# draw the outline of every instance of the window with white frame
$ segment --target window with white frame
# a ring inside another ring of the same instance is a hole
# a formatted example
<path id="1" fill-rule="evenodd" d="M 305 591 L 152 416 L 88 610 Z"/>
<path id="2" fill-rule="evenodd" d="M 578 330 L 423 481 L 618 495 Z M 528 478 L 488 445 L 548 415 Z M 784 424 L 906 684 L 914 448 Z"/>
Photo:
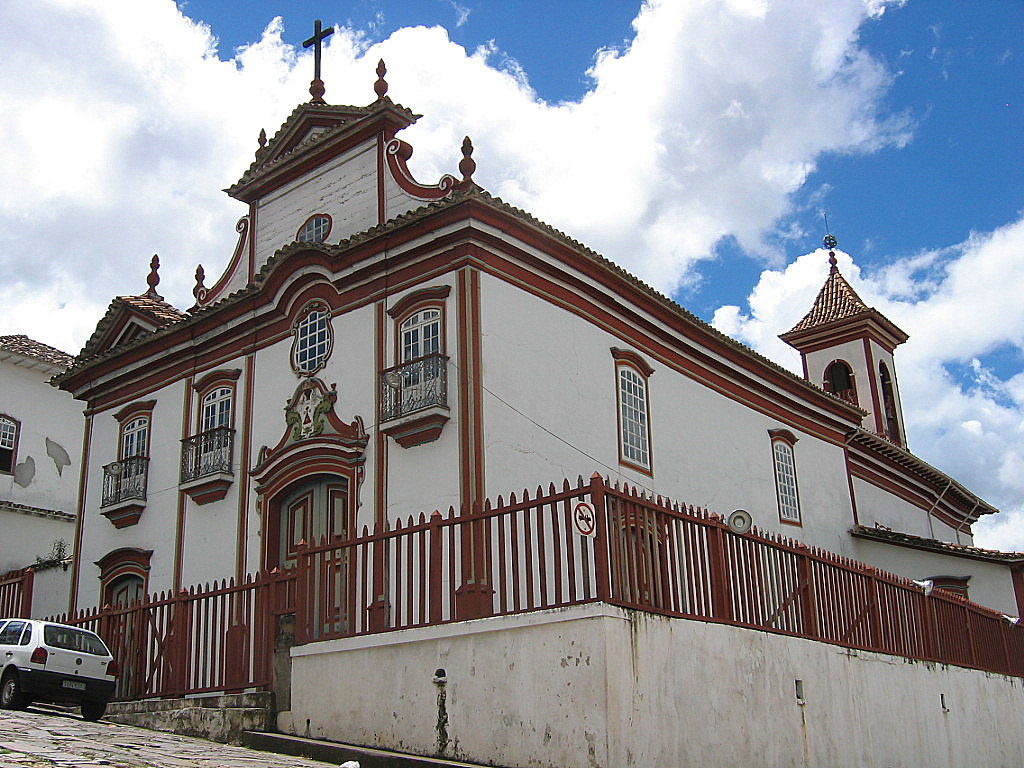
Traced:
<path id="1" fill-rule="evenodd" d="M 300 317 L 294 328 L 294 340 L 292 361 L 294 369 L 300 374 L 310 375 L 323 367 L 330 353 L 332 344 L 332 335 L 330 325 L 330 316 L 327 306 L 319 302 L 314 302 Z"/>
<path id="2" fill-rule="evenodd" d="M 201 429 L 204 433 L 220 427 L 229 427 L 231 422 L 231 409 L 233 397 L 233 392 L 230 387 L 224 386 L 213 389 L 203 397 L 201 412 Z"/>
<path id="3" fill-rule="evenodd" d="M 647 378 L 630 365 L 620 364 L 617 368 L 620 440 L 620 458 L 623 462 L 645 470 L 650 470 L 649 424 Z"/>
<path id="4" fill-rule="evenodd" d="M 5 473 L 12 473 L 14 468 L 18 435 L 18 423 L 9 417 L 0 415 L 0 472 Z"/>
<path id="5" fill-rule="evenodd" d="M 148 455 L 148 442 L 149 420 L 148 416 L 139 416 L 132 419 L 123 425 L 121 433 L 120 459 L 125 460 Z"/>
<path id="6" fill-rule="evenodd" d="M 437 308 L 428 308 L 417 311 L 402 321 L 400 325 L 401 343 L 401 362 L 408 362 L 432 353 L 439 352 L 441 347 L 441 310 Z"/>
<path id="7" fill-rule="evenodd" d="M 800 524 L 801 518 L 794 447 L 797 440 L 788 430 L 771 430 L 773 458 L 780 520 L 787 523 Z"/>
<path id="8" fill-rule="evenodd" d="M 309 218 L 300 229 L 295 238 L 300 242 L 323 242 L 327 237 L 331 228 L 331 218 L 323 214 L 318 214 Z"/>

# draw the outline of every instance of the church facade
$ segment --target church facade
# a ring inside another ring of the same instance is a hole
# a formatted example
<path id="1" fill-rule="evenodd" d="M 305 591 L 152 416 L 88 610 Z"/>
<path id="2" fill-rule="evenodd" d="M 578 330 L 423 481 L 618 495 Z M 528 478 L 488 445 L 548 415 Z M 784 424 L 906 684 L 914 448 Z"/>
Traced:
<path id="1" fill-rule="evenodd" d="M 161 298 L 156 256 L 143 293 L 118 297 L 58 384 L 85 404 L 85 437 L 69 607 L 83 609 L 258 573 L 293 573 L 316 542 L 360 540 L 360 553 L 384 549 L 384 532 L 426 527 L 482 512 L 523 491 L 581 477 L 644 499 L 670 499 L 756 526 L 762 541 L 802 541 L 794 557 L 820 550 L 960 594 L 993 610 L 1018 616 L 1024 606 L 1023 555 L 975 549 L 970 526 L 995 508 L 906 448 L 895 353 L 907 334 L 861 301 L 834 266 L 809 314 L 782 337 L 804 357 L 804 377 L 796 376 L 721 333 L 595 252 L 477 186 L 472 142 L 463 142 L 458 174 L 423 185 L 407 169 L 412 149 L 398 134 L 418 117 L 388 97 L 383 62 L 368 107 L 329 106 L 321 83 L 269 141 L 262 136 L 253 164 L 227 192 L 248 206 L 229 265 L 211 286 L 198 268 L 192 308 L 177 309 Z M 521 765 L 625 765 L 641 754 L 659 764 L 683 764 L 709 742 L 679 738 L 656 703 L 681 713 L 694 689 L 706 690 L 717 708 L 748 696 L 769 709 L 804 700 L 804 682 L 850 675 L 867 687 L 874 673 L 853 672 L 823 643 L 713 623 L 668 624 L 587 596 L 564 610 L 532 613 L 505 606 L 496 579 L 538 572 L 542 591 L 593 581 L 607 594 L 587 507 L 552 489 L 551 526 L 567 535 L 538 545 L 517 526 L 418 540 L 385 556 L 345 554 L 322 571 L 321 592 L 349 590 L 351 614 L 320 617 L 321 625 L 352 622 L 320 642 L 308 626 L 291 652 L 291 694 L 285 731 L 400 749 Z M 666 607 L 667 555 L 682 540 L 671 526 L 634 511 L 613 519 L 616 540 L 634 547 L 612 576 L 629 582 L 631 604 Z M 944 675 L 940 681 L 915 667 L 903 689 L 938 696 L 936 685 L 961 687 L 965 705 L 1013 699 L 1015 688 Z M 717 690 L 707 659 L 723 648 L 771 662 Z M 406 592 L 388 591 L 388 584 L 427 562 L 457 607 L 433 602 L 435 583 L 412 579 Z M 743 688 L 775 663 L 786 685 Z M 801 576 L 767 623 L 788 612 L 807 583 Z M 687 552 L 713 561 L 713 532 Z M 402 613 L 417 598 L 430 612 L 403 624 Z M 768 572 L 746 565 L 750 593 Z M 500 558 L 526 547 L 523 568 Z M 831 722 L 854 716 L 832 701 Z M 697 649 L 682 662 L 672 654 L 683 645 Z M 345 696 L 321 682 L 345 680 Z M 464 569 L 441 567 L 457 552 Z M 576 535 L 559 510 L 576 513 Z M 752 722 L 747 744 L 765 738 Z M 544 704 L 531 697 L 557 683 Z M 787 723 L 797 729 L 801 710 L 792 708 Z M 1017 727 L 995 717 L 992 729 Z M 498 712 L 482 727 L 480 711 Z M 978 728 L 969 747 L 989 736 Z"/>

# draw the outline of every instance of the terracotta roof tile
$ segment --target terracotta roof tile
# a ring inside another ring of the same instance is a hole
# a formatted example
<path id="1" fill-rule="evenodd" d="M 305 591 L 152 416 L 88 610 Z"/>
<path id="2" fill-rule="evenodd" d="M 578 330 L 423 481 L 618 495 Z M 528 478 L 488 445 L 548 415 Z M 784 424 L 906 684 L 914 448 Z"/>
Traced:
<path id="1" fill-rule="evenodd" d="M 873 528 L 857 524 L 849 531 L 853 536 L 877 541 L 939 552 L 976 559 L 1007 562 L 1017 562 L 1024 561 L 1024 553 L 999 551 L 952 543 L 908 534 L 880 527 Z"/>
<path id="2" fill-rule="evenodd" d="M 833 263 L 830 268 L 830 272 L 811 309 L 786 335 L 823 325 L 839 320 L 851 318 L 870 311 L 868 307 L 839 272 L 837 265 Z"/>
<path id="3" fill-rule="evenodd" d="M 73 356 L 53 347 L 31 339 L 25 335 L 6 335 L 0 337 L 0 350 L 12 352 L 40 360 L 55 366 L 66 367 L 70 365 L 73 360 Z"/>

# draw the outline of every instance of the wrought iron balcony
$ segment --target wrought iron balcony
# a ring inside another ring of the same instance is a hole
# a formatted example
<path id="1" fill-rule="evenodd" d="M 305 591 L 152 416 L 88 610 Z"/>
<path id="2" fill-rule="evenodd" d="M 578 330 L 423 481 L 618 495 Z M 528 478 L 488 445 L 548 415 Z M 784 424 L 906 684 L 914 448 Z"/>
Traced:
<path id="1" fill-rule="evenodd" d="M 113 462 L 103 467 L 103 489 L 101 506 L 105 507 L 129 500 L 145 500 L 146 496 L 149 458 L 144 456 L 136 456 L 119 461 Z"/>
<path id="2" fill-rule="evenodd" d="M 380 381 L 381 393 L 381 420 L 386 421 L 394 419 L 432 407 L 447 407 L 447 356 L 439 353 L 433 353 L 388 369 L 381 373 Z"/>
<path id="3" fill-rule="evenodd" d="M 233 442 L 234 430 L 227 427 L 219 427 L 182 440 L 181 469 L 181 482 L 186 483 L 207 476 L 220 473 L 232 474 Z"/>

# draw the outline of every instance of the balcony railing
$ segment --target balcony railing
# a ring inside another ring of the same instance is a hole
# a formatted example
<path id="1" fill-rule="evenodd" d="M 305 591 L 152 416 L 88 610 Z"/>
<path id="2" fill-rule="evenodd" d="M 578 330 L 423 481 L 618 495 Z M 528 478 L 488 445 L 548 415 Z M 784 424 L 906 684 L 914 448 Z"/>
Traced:
<path id="1" fill-rule="evenodd" d="M 213 474 L 222 473 L 232 473 L 233 440 L 234 430 L 227 427 L 219 427 L 182 440 L 181 469 L 181 482 L 187 482 Z"/>
<path id="2" fill-rule="evenodd" d="M 146 495 L 149 457 L 135 456 L 121 461 L 113 462 L 103 467 L 103 489 L 101 506 L 105 507 L 128 500 L 146 500 Z"/>
<path id="3" fill-rule="evenodd" d="M 439 353 L 434 353 L 385 370 L 381 374 L 380 384 L 381 390 L 381 420 L 385 421 L 397 418 L 435 406 L 447 407 L 447 356 Z"/>

